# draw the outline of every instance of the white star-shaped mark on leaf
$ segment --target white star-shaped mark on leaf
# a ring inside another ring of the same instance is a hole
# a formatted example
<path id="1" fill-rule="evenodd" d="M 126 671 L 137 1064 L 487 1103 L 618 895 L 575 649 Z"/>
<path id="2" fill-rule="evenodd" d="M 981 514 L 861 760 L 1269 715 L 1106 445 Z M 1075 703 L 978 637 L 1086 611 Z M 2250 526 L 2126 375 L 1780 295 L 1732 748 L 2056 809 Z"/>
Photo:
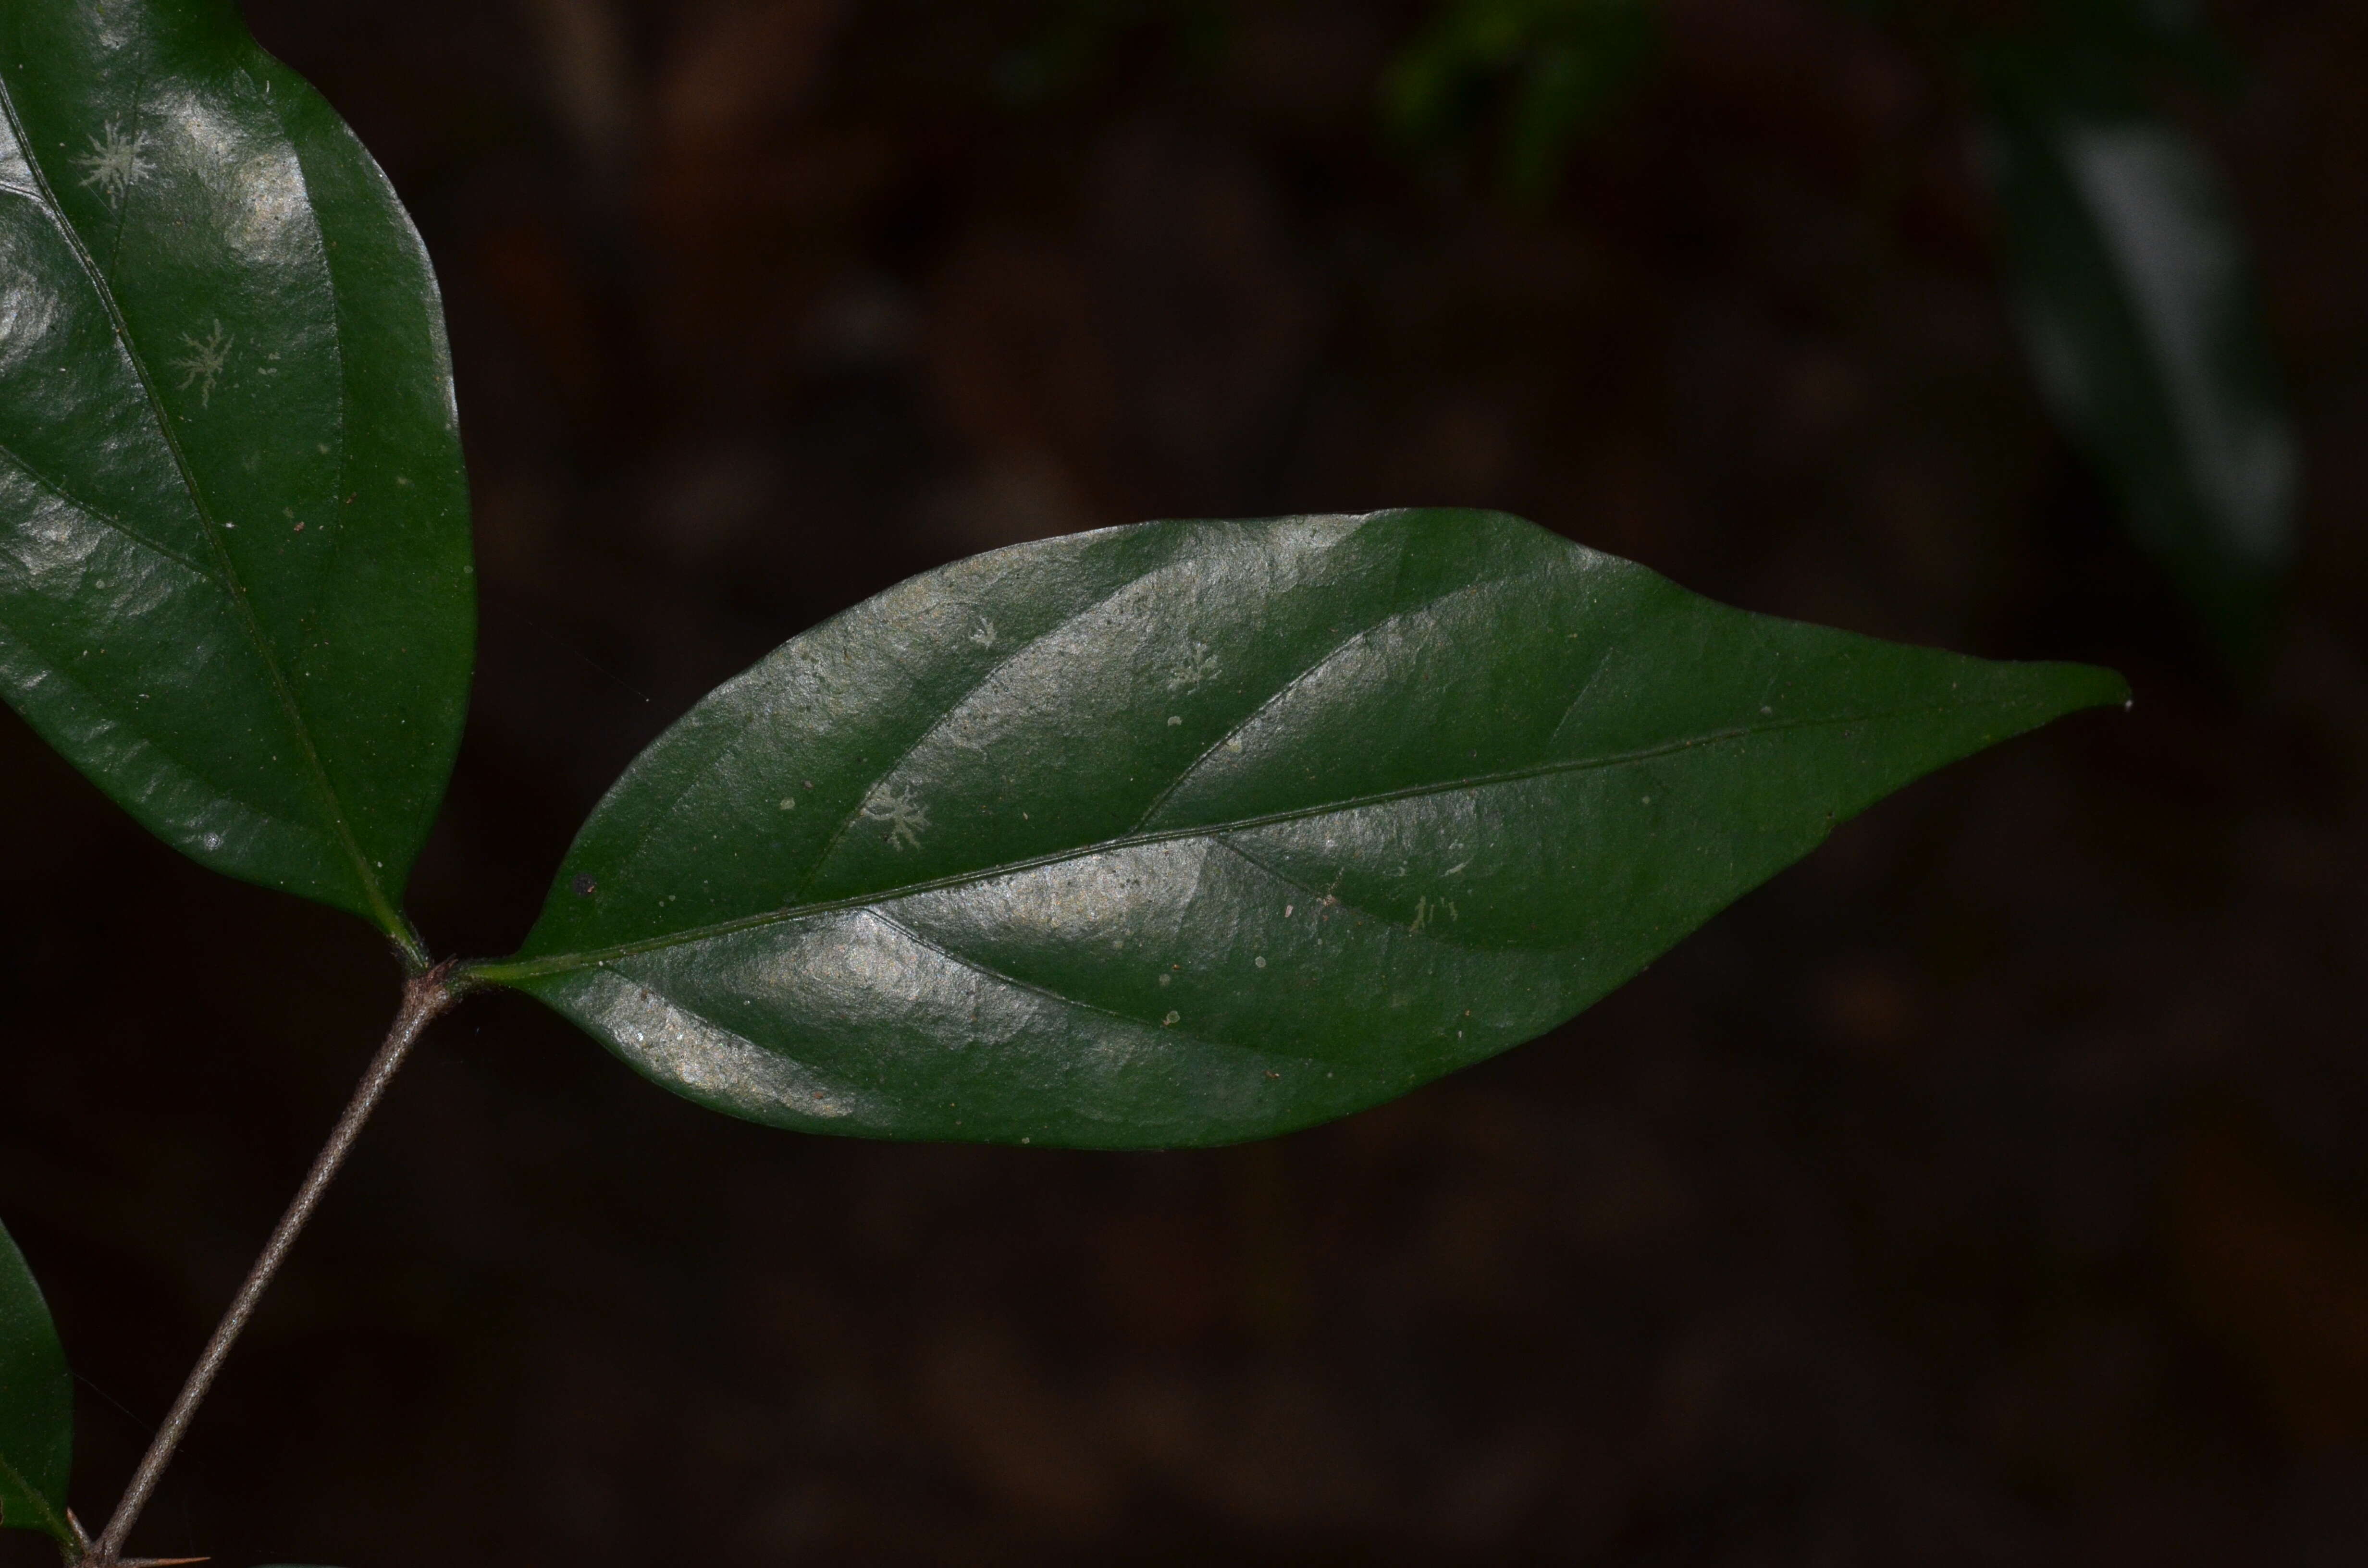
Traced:
<path id="1" fill-rule="evenodd" d="M 211 393 L 226 365 L 229 353 L 236 339 L 225 334 L 219 320 L 214 320 L 211 335 L 202 342 L 189 335 L 184 335 L 184 342 L 193 350 L 190 355 L 174 359 L 171 364 L 186 372 L 179 387 L 186 391 L 195 384 L 201 392 L 201 407 L 210 406 Z"/>
<path id="2" fill-rule="evenodd" d="M 137 131 L 126 139 L 118 121 L 110 119 L 104 126 L 105 138 L 88 137 L 92 152 L 76 156 L 74 162 L 85 172 L 82 185 L 96 187 L 107 199 L 111 209 L 119 209 L 124 193 L 151 169 L 141 154 L 144 145 L 144 134 Z"/>
<path id="3" fill-rule="evenodd" d="M 900 853 L 906 846 L 917 849 L 920 846 L 919 833 L 931 826 L 926 808 L 916 801 L 909 787 L 892 791 L 885 784 L 875 785 L 862 804 L 861 813 L 864 818 L 890 824 L 884 842 Z"/>

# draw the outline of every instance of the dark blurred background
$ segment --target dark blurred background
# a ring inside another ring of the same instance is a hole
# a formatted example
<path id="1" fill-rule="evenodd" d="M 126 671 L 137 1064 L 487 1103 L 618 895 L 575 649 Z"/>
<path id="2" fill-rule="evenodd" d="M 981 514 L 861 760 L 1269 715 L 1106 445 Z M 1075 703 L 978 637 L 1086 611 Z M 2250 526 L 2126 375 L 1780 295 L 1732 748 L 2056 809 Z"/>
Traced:
<path id="1" fill-rule="evenodd" d="M 1390 131 L 1383 84 L 1438 9 L 1421 0 L 1053 5 L 998 0 L 250 0 L 255 30 L 347 114 L 413 208 L 444 280 L 476 503 L 483 649 L 466 749 L 412 906 L 439 952 L 504 953 L 520 939 L 574 826 L 627 758 L 708 688 L 783 639 L 911 573 L 972 551 L 1106 522 L 1437 503 L 1504 506 L 1740 606 L 1991 655 L 2093 658 L 2131 675 L 2135 710 L 2078 718 L 1911 789 L 1718 920 L 1620 995 L 1546 1039 L 1345 1124 L 1235 1151 L 1144 1156 L 855 1144 L 745 1127 L 669 1097 L 522 999 L 477 1000 L 433 1030 L 231 1365 L 134 1543 L 243 1564 L 1172 1563 L 2334 1564 L 2368 1561 L 2368 9 L 2348 0 L 2230 0 L 2213 17 L 2237 76 L 2163 108 L 2223 164 L 2256 258 L 2305 473 L 2294 590 L 2254 668 L 2223 659 L 2044 410 L 2002 301 L 1999 227 L 1946 29 L 1821 0 L 1667 0 L 1650 59 L 1543 177 L 1498 178 L 1489 124 L 1428 144 Z M 0 1205 L 51 1298 L 80 1384 L 75 1498 L 102 1517 L 386 1022 L 397 974 L 359 924 L 203 873 L 149 839 L 8 718 L 0 726 L 0 968 L 6 992 Z"/>

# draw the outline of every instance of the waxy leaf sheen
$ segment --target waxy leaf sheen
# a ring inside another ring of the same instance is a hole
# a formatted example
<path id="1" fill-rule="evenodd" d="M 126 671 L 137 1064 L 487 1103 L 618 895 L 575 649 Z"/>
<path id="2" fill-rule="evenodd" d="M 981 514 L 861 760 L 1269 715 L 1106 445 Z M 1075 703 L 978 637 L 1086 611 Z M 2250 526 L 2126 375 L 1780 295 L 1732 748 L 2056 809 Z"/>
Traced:
<path id="1" fill-rule="evenodd" d="M 315 92 L 255 44 L 229 0 L 0 0 L 0 692 L 42 735 L 151 830 L 211 868 L 353 911 L 409 944 L 400 894 L 442 794 L 463 718 L 474 638 L 466 491 L 439 305 L 426 254 L 385 177 Z"/>
<path id="2" fill-rule="evenodd" d="M 69 1547 L 75 1543 L 65 1516 L 72 1449 L 73 1388 L 63 1349 L 41 1292 L 11 1237 L 0 1228 L 0 1525 L 45 1532 Z"/>
<path id="3" fill-rule="evenodd" d="M 1009 548 L 918 576 L 793 640 L 706 699 L 635 761 L 585 826 L 522 952 L 473 974 L 535 994 L 657 1082 L 718 1109 L 780 1126 L 875 1136 L 1120 1147 L 1220 1143 L 1338 1118 L 1531 1038 L 1582 1009 L 1871 802 L 1928 770 L 2076 709 L 2123 700 L 2119 676 L 2083 665 L 1994 664 L 1732 610 L 1512 517 L 1466 511 L 1402 511 L 1122 528 Z"/>

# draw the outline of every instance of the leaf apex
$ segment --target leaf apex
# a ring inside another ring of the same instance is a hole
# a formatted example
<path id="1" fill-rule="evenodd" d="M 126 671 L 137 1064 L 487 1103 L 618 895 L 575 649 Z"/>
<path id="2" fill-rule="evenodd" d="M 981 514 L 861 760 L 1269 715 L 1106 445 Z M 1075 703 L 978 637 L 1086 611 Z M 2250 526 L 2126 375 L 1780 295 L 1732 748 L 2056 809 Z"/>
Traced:
<path id="1" fill-rule="evenodd" d="M 2061 674 L 2059 717 L 2095 708 L 2118 707 L 2126 710 L 2135 705 L 2134 691 L 2126 678 L 2115 669 L 2100 665 L 2067 663 L 2051 666 Z"/>

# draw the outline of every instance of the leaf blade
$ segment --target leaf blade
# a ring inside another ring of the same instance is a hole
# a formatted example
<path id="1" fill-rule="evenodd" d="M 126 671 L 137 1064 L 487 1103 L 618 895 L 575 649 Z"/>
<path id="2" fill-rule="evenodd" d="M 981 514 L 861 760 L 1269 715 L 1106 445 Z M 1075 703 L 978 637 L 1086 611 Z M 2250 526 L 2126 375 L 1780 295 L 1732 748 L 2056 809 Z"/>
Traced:
<path id="1" fill-rule="evenodd" d="M 1407 512 L 1235 524 L 1154 524 L 1014 548 L 917 578 L 797 639 L 710 697 L 640 758 L 589 820 L 521 954 L 476 974 L 536 994 L 658 1081 L 732 1113 L 819 1131 L 1128 1146 L 1233 1141 L 1329 1119 L 1530 1038 L 1595 1000 L 1721 905 L 1814 846 L 1836 822 L 1924 770 L 2075 708 L 2122 699 L 2119 677 L 2077 666 L 2002 666 L 1728 611 L 1637 568 L 1496 514 Z M 1771 777 L 1791 792 L 1783 811 L 1759 798 Z"/>
<path id="2" fill-rule="evenodd" d="M 0 1226 L 0 1525 L 43 1531 L 71 1549 L 77 1543 L 64 1515 L 72 1456 L 73 1388 L 63 1349 L 43 1297 L 13 1238 Z"/>
<path id="3" fill-rule="evenodd" d="M 153 832 L 216 869 L 345 907 L 405 940 L 398 902 L 457 747 L 473 638 L 465 495 L 438 299 L 424 251 L 381 172 L 316 94 L 255 46 L 228 6 L 211 0 L 150 0 L 107 10 L 17 5 L 0 10 L 0 244 L 13 278 L 0 423 L 0 688 L 33 726 Z"/>

